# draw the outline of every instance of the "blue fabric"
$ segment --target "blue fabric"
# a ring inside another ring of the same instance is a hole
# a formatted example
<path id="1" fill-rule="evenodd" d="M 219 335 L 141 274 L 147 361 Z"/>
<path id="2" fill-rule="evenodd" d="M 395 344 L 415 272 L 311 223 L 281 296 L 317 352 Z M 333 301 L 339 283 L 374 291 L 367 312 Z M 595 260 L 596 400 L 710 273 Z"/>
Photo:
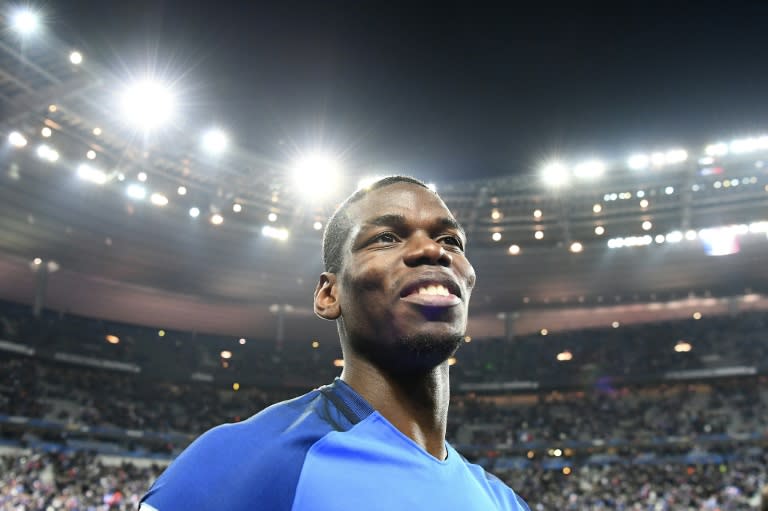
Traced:
<path id="1" fill-rule="evenodd" d="M 202 435 L 179 456 L 158 479 L 142 501 L 160 511 L 219 510 L 326 511 L 395 510 L 416 508 L 455 511 L 493 510 L 528 511 L 528 507 L 511 489 L 476 465 L 470 464 L 449 445 L 446 461 L 437 460 L 391 424 L 345 383 L 337 379 L 334 383 L 295 399 L 274 405 L 242 423 L 219 426 Z"/>

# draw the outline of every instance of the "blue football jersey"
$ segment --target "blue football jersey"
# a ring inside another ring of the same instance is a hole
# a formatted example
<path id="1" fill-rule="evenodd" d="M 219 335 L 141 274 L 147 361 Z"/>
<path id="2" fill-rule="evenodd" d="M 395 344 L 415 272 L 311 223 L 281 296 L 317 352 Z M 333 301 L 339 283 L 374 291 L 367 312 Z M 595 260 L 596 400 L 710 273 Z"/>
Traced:
<path id="1" fill-rule="evenodd" d="M 175 511 L 208 510 L 247 511 L 385 511 L 412 509 L 438 509 L 442 511 L 530 511 L 525 502 L 500 480 L 465 459 L 447 443 L 447 459 L 438 460 L 397 429 L 341 379 L 292 400 L 273 405 L 241 423 L 223 425 L 206 432 L 188 447 L 155 482 L 142 500 L 142 510 Z"/>

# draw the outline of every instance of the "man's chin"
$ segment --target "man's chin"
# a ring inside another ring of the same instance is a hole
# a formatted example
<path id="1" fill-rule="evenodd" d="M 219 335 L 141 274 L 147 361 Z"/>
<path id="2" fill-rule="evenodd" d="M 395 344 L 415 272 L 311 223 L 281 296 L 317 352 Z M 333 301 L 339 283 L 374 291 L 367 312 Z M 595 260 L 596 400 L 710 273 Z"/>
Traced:
<path id="1" fill-rule="evenodd" d="M 417 373 L 430 371 L 449 359 L 459 348 L 465 336 L 456 334 L 446 335 L 420 334 L 398 337 L 388 351 L 387 356 L 382 357 L 381 362 L 386 364 L 391 372 L 402 373 Z"/>

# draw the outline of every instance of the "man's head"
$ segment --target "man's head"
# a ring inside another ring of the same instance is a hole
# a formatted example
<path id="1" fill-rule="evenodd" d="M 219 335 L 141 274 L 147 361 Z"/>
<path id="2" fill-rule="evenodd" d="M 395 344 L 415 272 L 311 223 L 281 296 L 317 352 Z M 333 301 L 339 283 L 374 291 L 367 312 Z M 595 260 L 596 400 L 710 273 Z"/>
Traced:
<path id="1" fill-rule="evenodd" d="M 443 362 L 457 349 L 465 332 L 469 299 L 475 280 L 474 270 L 464 255 L 465 234 L 439 196 L 415 179 L 396 176 L 379 181 L 366 190 L 356 192 L 341 205 L 328 224 L 324 238 L 324 260 L 326 268 L 315 291 L 315 311 L 320 317 L 337 321 L 345 357 L 358 356 L 388 371 L 412 371 L 429 369 Z"/>

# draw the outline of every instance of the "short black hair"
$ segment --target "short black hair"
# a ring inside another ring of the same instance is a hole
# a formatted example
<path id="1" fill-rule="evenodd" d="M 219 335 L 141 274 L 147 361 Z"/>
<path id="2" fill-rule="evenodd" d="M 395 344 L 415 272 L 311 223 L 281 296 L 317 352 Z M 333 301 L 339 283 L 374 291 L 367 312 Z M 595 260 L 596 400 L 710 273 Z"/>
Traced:
<path id="1" fill-rule="evenodd" d="M 438 195 L 423 182 L 413 177 L 398 175 L 381 178 L 369 186 L 359 189 L 346 198 L 329 219 L 323 237 L 323 260 L 325 271 L 332 273 L 338 273 L 341 269 L 343 258 L 343 250 L 352 228 L 352 223 L 347 213 L 350 206 L 366 197 L 369 192 L 398 183 L 408 183 L 423 187 Z"/>

